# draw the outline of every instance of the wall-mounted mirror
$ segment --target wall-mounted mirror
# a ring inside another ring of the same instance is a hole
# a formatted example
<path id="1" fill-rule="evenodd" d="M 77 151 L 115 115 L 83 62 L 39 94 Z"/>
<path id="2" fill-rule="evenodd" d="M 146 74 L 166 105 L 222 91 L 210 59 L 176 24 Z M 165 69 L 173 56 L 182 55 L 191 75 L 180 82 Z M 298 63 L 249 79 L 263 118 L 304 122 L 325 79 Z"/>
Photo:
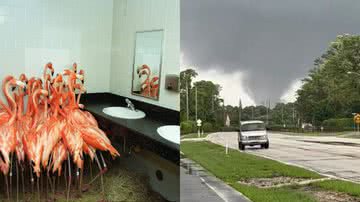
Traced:
<path id="1" fill-rule="evenodd" d="M 160 83 L 160 79 L 162 56 L 163 39 L 164 31 L 162 30 L 154 30 L 148 31 L 136 32 L 135 37 L 135 45 L 134 58 L 133 71 L 132 90 L 132 94 L 141 96 L 157 100 L 159 99 Z"/>

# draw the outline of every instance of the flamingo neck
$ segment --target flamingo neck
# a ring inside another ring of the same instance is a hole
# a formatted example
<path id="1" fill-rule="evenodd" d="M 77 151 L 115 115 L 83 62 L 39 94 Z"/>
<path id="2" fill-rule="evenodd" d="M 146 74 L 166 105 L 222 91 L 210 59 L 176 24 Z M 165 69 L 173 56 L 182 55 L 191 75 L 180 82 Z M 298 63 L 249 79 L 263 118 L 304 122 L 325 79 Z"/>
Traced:
<path id="1" fill-rule="evenodd" d="M 37 97 L 40 93 L 40 91 L 35 91 L 32 96 L 32 101 L 34 113 L 34 117 L 33 121 L 32 128 L 36 128 L 35 127 L 37 123 L 38 119 L 37 112 L 38 114 L 38 104 L 36 98 L 37 100 Z"/>
<path id="2" fill-rule="evenodd" d="M 12 106 L 11 117 L 9 121 L 10 125 L 11 124 L 15 121 L 16 115 L 16 103 L 14 99 L 10 95 L 8 91 L 9 85 L 10 85 L 10 81 L 6 82 L 6 83 L 4 87 L 5 89 L 4 93 L 7 99 L 8 99 L 9 105 L 11 104 Z"/>
<path id="3" fill-rule="evenodd" d="M 70 94 L 69 99 L 69 105 L 73 107 L 76 105 L 76 101 L 74 89 L 73 90 L 74 86 L 73 88 L 73 83 L 75 80 L 76 79 L 71 79 L 69 76 L 69 96 Z"/>
<path id="4" fill-rule="evenodd" d="M 24 93 L 22 91 L 24 90 L 21 88 L 19 88 L 18 93 L 19 93 L 18 98 L 18 102 L 17 106 L 18 104 L 18 109 L 17 114 L 18 112 L 18 117 L 21 117 L 23 115 L 24 107 L 24 102 L 23 104 L 24 97 Z"/>
<path id="5" fill-rule="evenodd" d="M 7 105 L 3 103 L 1 99 L 0 100 L 0 106 L 2 106 L 2 108 L 6 110 L 8 114 L 11 114 L 11 110 L 10 109 Z"/>

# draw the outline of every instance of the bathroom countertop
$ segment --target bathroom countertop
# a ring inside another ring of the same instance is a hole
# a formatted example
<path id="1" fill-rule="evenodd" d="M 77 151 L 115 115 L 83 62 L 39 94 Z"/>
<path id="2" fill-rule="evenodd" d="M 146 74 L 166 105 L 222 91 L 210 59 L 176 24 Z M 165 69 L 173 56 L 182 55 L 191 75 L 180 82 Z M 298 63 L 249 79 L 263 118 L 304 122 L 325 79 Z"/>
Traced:
<path id="1" fill-rule="evenodd" d="M 145 112 L 146 116 L 141 119 L 125 119 L 113 117 L 103 113 L 103 109 L 107 107 L 120 106 L 125 107 L 124 97 L 119 96 L 109 93 L 97 93 L 90 95 L 85 95 L 86 97 L 81 99 L 81 103 L 84 104 L 86 110 L 93 114 L 96 117 L 100 117 L 113 124 L 115 124 L 125 128 L 135 133 L 146 137 L 152 140 L 156 143 L 160 143 L 160 146 L 164 147 L 164 149 L 168 148 L 175 152 L 179 152 L 180 146 L 161 137 L 157 132 L 157 128 L 161 126 L 168 125 L 178 125 L 179 122 L 176 119 L 171 121 L 172 120 L 166 119 L 160 120 L 150 115 L 155 112 L 148 111 L 141 109 L 141 105 L 149 105 L 145 103 L 137 103 L 137 101 L 131 100 L 134 104 L 136 108 L 139 106 L 139 109 Z M 168 114 L 163 111 L 159 114 L 173 116 L 173 114 Z M 149 108 L 149 106 L 146 107 Z"/>

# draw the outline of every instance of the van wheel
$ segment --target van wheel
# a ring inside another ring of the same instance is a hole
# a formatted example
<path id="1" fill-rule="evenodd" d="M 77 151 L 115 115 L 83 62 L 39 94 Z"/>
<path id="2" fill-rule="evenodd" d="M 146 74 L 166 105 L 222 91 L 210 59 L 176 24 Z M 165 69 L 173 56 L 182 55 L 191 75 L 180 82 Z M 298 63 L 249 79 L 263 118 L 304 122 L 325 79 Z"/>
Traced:
<path id="1" fill-rule="evenodd" d="M 245 150 L 245 145 L 243 145 L 240 141 L 238 145 L 239 145 L 239 147 L 240 150 Z"/>
<path id="2" fill-rule="evenodd" d="M 266 143 L 261 145 L 262 148 L 268 149 L 269 147 L 269 142 Z"/>

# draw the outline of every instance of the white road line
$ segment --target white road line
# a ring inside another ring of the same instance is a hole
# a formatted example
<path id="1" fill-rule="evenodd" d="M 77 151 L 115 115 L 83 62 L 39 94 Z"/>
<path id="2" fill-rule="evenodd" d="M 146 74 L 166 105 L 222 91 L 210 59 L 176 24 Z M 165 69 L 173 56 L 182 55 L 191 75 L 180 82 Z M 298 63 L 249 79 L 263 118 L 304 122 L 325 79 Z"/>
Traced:
<path id="1" fill-rule="evenodd" d="M 201 177 L 200 176 L 200 180 L 213 191 L 223 200 L 226 202 L 228 202 L 228 201 L 224 195 L 220 192 L 219 192 L 213 187 L 209 184 Z"/>

